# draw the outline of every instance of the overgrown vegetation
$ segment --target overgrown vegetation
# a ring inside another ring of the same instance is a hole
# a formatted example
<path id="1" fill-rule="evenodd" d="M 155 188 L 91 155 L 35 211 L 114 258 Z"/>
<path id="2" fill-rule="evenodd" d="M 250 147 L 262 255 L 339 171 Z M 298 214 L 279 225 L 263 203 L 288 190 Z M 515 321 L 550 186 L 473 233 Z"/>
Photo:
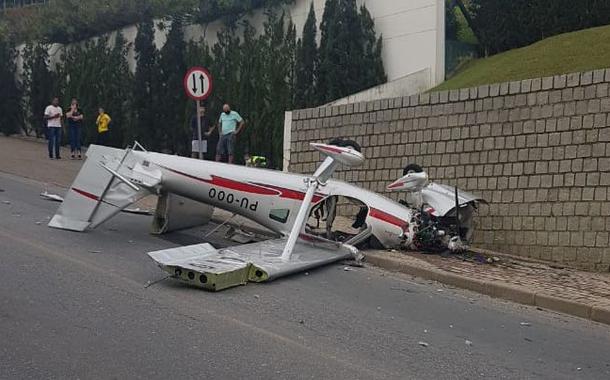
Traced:
<path id="1" fill-rule="evenodd" d="M 610 62 L 610 26 L 605 26 L 554 36 L 526 47 L 513 50 L 495 55 L 491 57 L 475 60 L 466 65 L 459 73 L 439 86 L 434 90 L 464 88 L 485 84 L 541 77 L 565 73 L 586 71 L 596 69 L 607 68 Z"/>
<path id="2" fill-rule="evenodd" d="M 182 79 L 188 65 L 206 66 L 212 73 L 215 80 L 213 96 L 207 102 L 208 116 L 215 122 L 223 103 L 228 102 L 246 119 L 247 127 L 238 139 L 236 157 L 241 158 L 245 152 L 266 156 L 274 167 L 280 167 L 282 158 L 284 111 L 303 106 L 315 106 L 386 81 L 381 56 L 381 38 L 376 37 L 373 20 L 365 7 L 357 9 L 355 0 L 330 0 L 325 14 L 320 48 L 316 44 L 316 25 L 313 7 L 301 40 L 297 41 L 295 27 L 289 17 L 276 8 L 269 8 L 265 13 L 267 17 L 262 30 L 256 31 L 246 20 L 228 20 L 214 45 L 210 46 L 204 40 L 185 43 L 183 27 L 193 14 L 181 12 L 167 18 L 165 23 L 168 30 L 167 43 L 159 50 L 154 43 L 153 8 L 146 9 L 134 43 L 137 70 L 132 74 L 128 68 L 127 57 L 130 48 L 121 33 L 104 36 L 69 45 L 64 51 L 57 67 L 50 67 L 47 42 L 27 43 L 24 55 L 24 81 L 27 124 L 26 133 L 42 133 L 42 111 L 52 96 L 59 95 L 65 108 L 73 97 L 78 98 L 85 115 L 85 141 L 95 141 L 94 122 L 98 106 L 103 106 L 113 118 L 110 135 L 112 145 L 123 146 L 136 139 L 152 150 L 186 155 L 190 146 L 190 119 L 194 112 L 193 102 L 183 96 Z M 242 1 L 200 1 L 218 11 L 217 7 L 244 6 Z M 251 7 L 269 2 L 249 1 Z"/>
<path id="3" fill-rule="evenodd" d="M 164 18 L 168 15 L 180 15 L 188 21 L 205 23 L 222 17 L 227 22 L 236 22 L 245 14 L 257 8 L 278 6 L 295 0 L 103 0 L 54 0 L 51 5 L 10 9 L 0 14 L 0 33 L 9 34 L 18 41 L 34 40 L 47 42 L 68 43 L 78 41 L 119 29 L 123 27 L 145 21 L 148 17 Z"/>
<path id="4" fill-rule="evenodd" d="M 484 51 L 489 55 L 528 45 L 532 43 L 557 34 L 610 24 L 610 1 L 604 0 L 549 0 L 470 0 L 470 7 L 473 13 L 474 23 L 479 41 Z"/>

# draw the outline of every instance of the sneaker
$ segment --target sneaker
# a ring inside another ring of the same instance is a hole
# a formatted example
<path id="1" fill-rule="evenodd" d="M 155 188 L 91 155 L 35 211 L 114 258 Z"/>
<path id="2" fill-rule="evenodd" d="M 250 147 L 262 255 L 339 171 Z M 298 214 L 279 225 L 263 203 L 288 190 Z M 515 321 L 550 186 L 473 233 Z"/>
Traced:
<path id="1" fill-rule="evenodd" d="M 74 160 L 75 159 L 75 155 L 73 154 L 71 154 L 71 160 Z"/>
<path id="2" fill-rule="evenodd" d="M 60 156 L 56 156 L 56 159 L 59 160 L 62 158 Z"/>

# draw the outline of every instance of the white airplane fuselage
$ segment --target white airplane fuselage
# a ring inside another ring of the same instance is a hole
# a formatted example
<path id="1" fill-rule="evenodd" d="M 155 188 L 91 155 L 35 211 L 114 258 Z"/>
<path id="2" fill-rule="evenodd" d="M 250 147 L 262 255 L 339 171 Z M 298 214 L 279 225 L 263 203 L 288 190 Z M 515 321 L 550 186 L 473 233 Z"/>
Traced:
<path id="1" fill-rule="evenodd" d="M 285 235 L 289 234 L 306 192 L 306 182 L 309 176 L 257 168 L 253 168 L 155 153 L 154 152 L 132 152 L 143 161 L 149 161 L 151 169 L 156 168 L 162 171 L 161 189 L 184 197 L 232 212 L 252 220 L 278 233 Z M 358 200 L 368 207 L 365 223 L 372 228 L 372 233 L 385 247 L 395 247 L 409 239 L 409 222 L 412 216 L 412 210 L 386 197 L 338 180 L 330 179 L 316 191 L 311 207 L 331 196 L 342 196 Z"/>

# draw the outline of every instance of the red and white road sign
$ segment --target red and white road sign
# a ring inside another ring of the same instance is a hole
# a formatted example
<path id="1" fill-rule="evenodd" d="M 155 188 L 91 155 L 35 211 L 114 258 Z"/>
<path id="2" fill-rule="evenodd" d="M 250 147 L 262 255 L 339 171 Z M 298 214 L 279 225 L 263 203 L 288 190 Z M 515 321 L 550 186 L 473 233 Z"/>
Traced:
<path id="1" fill-rule="evenodd" d="M 213 79 L 209 71 L 202 67 L 194 67 L 189 69 L 184 78 L 184 88 L 187 96 L 196 101 L 201 101 L 207 99 L 211 94 L 213 87 Z"/>

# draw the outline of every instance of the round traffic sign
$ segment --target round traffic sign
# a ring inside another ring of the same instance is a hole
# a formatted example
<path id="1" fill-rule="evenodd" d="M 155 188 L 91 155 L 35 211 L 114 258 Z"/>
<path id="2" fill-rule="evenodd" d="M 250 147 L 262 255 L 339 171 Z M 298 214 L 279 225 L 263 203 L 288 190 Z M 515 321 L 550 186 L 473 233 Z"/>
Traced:
<path id="1" fill-rule="evenodd" d="M 199 101 L 207 99 L 211 93 L 213 88 L 213 78 L 207 69 L 200 67 L 190 68 L 184 78 L 184 88 L 187 95 L 194 100 Z"/>

